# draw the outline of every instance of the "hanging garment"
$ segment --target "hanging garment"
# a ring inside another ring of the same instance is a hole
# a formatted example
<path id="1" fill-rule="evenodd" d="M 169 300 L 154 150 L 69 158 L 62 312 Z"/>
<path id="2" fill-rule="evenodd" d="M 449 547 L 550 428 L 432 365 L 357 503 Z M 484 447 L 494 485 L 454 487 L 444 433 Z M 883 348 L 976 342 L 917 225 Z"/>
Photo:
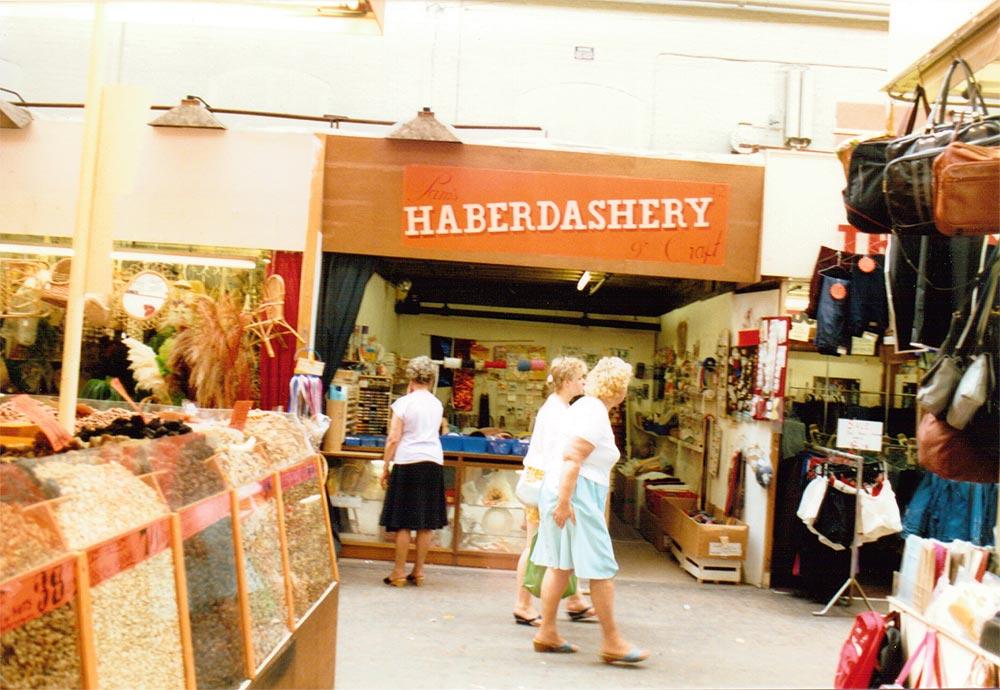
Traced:
<path id="1" fill-rule="evenodd" d="M 994 542 L 993 529 L 996 523 L 997 512 L 997 484 L 983 484 L 951 481 L 928 472 L 913 496 L 903 520 L 903 531 L 905 535 L 915 535 L 947 542 L 959 539 L 981 546 L 992 546 Z"/>
<path id="2" fill-rule="evenodd" d="M 856 519 L 856 494 L 845 490 L 846 485 L 835 481 L 833 486 L 827 489 L 812 529 L 818 536 L 821 542 L 839 551 L 850 546 L 854 538 Z"/>
<path id="3" fill-rule="evenodd" d="M 838 348 L 846 344 L 847 309 L 848 299 L 851 288 L 850 280 L 825 275 L 822 280 L 822 285 L 817 312 L 817 326 L 815 340 L 816 347 L 821 354 L 834 355 L 839 355 Z"/>
<path id="4" fill-rule="evenodd" d="M 861 492 L 861 528 L 860 543 L 864 544 L 875 541 L 885 536 L 902 532 L 902 521 L 895 493 L 888 479 L 884 479 L 879 485 L 871 490 Z"/>
<path id="5" fill-rule="evenodd" d="M 834 277 L 849 278 L 849 268 L 861 255 L 841 251 L 821 245 L 810 283 L 809 303 L 804 313 L 809 317 L 816 320 L 822 284 L 822 279 L 825 274 L 833 275 Z"/>
<path id="6" fill-rule="evenodd" d="M 492 426 L 490 415 L 490 401 L 488 393 L 482 393 L 479 397 L 478 428 L 484 428 Z"/>
<path id="7" fill-rule="evenodd" d="M 853 263 L 850 276 L 851 286 L 849 298 L 849 332 L 851 336 L 860 337 L 866 331 L 879 335 L 883 335 L 888 325 L 888 304 L 884 273 L 885 257 L 880 255 L 865 257 Z M 864 270 L 873 266 L 870 271 Z"/>

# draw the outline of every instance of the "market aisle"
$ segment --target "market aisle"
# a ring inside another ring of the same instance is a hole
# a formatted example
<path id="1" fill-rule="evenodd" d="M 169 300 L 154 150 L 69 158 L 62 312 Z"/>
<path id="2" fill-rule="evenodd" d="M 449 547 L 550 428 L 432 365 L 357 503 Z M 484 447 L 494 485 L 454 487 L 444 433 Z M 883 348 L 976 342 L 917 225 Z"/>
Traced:
<path id="1" fill-rule="evenodd" d="M 600 637 L 597 624 L 566 622 L 561 628 L 566 638 L 582 647 L 578 655 L 540 655 L 531 650 L 532 629 L 513 624 L 510 611 L 512 572 L 430 566 L 425 587 L 389 588 L 380 582 L 388 570 L 386 562 L 341 561 L 342 585 L 338 633 L 337 688 L 351 690 L 366 688 L 602 688 L 697 688 L 830 687 L 840 645 L 846 637 L 856 610 L 839 609 L 826 619 L 810 616 L 815 604 L 748 586 L 700 585 L 644 542 L 618 542 L 616 546 L 623 569 L 618 584 L 617 611 L 626 635 L 654 650 L 651 659 L 641 668 L 612 668 L 596 659 Z"/>

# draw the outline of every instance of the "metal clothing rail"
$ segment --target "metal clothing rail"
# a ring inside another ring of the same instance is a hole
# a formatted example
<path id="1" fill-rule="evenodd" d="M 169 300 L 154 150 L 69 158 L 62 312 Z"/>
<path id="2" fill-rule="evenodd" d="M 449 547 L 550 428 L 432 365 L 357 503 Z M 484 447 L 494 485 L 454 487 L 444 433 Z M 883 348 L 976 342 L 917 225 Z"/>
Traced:
<path id="1" fill-rule="evenodd" d="M 842 451 L 822 446 L 814 445 L 814 449 L 839 460 L 846 460 L 845 464 L 853 464 L 856 469 L 856 486 L 858 493 L 856 498 L 854 515 L 855 519 L 854 533 L 850 549 L 851 554 L 849 575 L 845 582 L 832 597 L 823 609 L 811 613 L 816 616 L 825 616 L 846 591 L 849 607 L 853 602 L 853 591 L 856 590 L 869 610 L 874 609 L 855 575 L 858 567 L 860 545 L 859 540 L 861 525 L 861 505 L 860 494 L 862 490 L 863 470 L 867 460 L 865 457 Z"/>

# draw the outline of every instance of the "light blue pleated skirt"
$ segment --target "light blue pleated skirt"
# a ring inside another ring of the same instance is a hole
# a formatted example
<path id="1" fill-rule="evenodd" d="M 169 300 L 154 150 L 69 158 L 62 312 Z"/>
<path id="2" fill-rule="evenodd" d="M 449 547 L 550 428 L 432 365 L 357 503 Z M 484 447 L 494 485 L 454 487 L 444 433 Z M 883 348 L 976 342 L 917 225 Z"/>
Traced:
<path id="1" fill-rule="evenodd" d="M 609 487 L 579 476 L 571 502 L 577 522 L 568 521 L 561 530 L 552 519 L 557 497 L 556 491 L 543 489 L 539 500 L 540 520 L 537 542 L 530 558 L 536 564 L 563 570 L 574 570 L 578 578 L 595 579 L 609 579 L 617 573 L 618 569 L 605 519 L 605 505 Z"/>

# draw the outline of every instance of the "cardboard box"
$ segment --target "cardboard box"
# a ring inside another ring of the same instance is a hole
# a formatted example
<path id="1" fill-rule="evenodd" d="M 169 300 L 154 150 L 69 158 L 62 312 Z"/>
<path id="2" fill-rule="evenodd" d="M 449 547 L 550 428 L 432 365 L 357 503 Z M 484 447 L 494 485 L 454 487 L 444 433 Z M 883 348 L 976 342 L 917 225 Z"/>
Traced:
<path id="1" fill-rule="evenodd" d="M 645 506 L 640 506 L 639 510 L 640 518 L 640 523 L 639 532 L 659 551 L 664 553 L 667 549 L 667 540 L 658 516 L 654 514 Z"/>
<path id="2" fill-rule="evenodd" d="M 661 502 L 662 512 L 660 518 L 662 529 L 677 545 L 685 555 L 695 558 L 703 558 L 741 560 L 745 557 L 748 537 L 748 529 L 747 525 L 733 518 L 724 519 L 731 524 L 701 524 L 689 517 L 688 513 L 696 509 L 697 499 L 687 498 L 668 497 Z"/>
<path id="3" fill-rule="evenodd" d="M 323 439 L 322 450 L 331 452 L 340 451 L 342 447 L 346 433 L 345 431 L 346 417 L 347 401 L 339 400 L 328 400 L 326 402 L 326 414 L 331 420 L 330 425 Z"/>

